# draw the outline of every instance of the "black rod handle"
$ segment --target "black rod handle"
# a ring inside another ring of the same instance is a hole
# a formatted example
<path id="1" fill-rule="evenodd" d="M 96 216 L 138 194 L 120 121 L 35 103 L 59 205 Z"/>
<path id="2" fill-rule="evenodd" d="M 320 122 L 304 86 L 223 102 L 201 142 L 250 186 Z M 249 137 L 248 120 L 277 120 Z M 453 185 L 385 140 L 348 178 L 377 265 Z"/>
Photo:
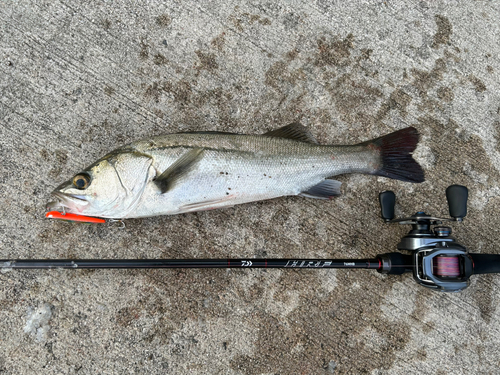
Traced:
<path id="1" fill-rule="evenodd" d="M 473 261 L 474 269 L 473 274 L 500 273 L 500 254 L 469 254 Z"/>
<path id="2" fill-rule="evenodd" d="M 468 189 L 464 186 L 460 185 L 450 185 L 446 190 L 446 196 L 448 201 L 449 209 L 450 216 L 458 220 L 462 219 L 466 216 L 467 212 Z"/>
<path id="3" fill-rule="evenodd" d="M 381 208 L 381 215 L 384 220 L 387 221 L 394 219 L 395 213 L 395 195 L 393 191 L 384 191 L 379 194 L 379 200 Z"/>

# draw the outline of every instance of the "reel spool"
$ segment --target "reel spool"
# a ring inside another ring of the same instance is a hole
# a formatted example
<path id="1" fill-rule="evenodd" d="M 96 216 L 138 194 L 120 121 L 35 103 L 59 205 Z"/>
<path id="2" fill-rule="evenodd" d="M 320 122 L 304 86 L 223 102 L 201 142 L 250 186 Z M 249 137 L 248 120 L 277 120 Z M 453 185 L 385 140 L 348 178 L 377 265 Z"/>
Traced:
<path id="1" fill-rule="evenodd" d="M 439 256 L 433 259 L 433 274 L 439 277 L 444 278 L 456 278 L 460 276 L 460 266 L 459 257 Z"/>

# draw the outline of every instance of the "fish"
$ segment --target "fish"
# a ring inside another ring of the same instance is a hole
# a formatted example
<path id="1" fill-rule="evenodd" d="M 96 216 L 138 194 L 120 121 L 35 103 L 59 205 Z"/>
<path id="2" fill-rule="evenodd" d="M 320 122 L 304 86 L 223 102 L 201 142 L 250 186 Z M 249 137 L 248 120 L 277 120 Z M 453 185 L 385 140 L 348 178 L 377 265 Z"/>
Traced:
<path id="1" fill-rule="evenodd" d="M 352 173 L 371 174 L 413 183 L 424 182 L 424 174 L 421 166 L 411 157 L 419 139 L 418 131 L 412 126 L 378 138 L 353 145 L 320 145 L 309 130 L 298 122 L 259 135 L 250 135 L 207 131 L 166 134 L 136 141 L 112 151 L 57 187 L 52 194 L 56 199 L 47 205 L 47 209 L 55 209 L 74 214 L 113 219 L 141 218 L 162 215 L 169 215 L 215 209 L 286 196 L 299 196 L 324 200 L 340 195 L 341 182 L 331 178 L 337 175 Z"/>

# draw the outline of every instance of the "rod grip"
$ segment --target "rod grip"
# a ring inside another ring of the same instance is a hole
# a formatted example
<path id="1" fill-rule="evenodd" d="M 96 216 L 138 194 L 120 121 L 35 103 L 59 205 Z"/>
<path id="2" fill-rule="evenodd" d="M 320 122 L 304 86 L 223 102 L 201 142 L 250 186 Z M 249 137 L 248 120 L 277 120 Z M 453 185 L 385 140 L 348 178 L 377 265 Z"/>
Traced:
<path id="1" fill-rule="evenodd" d="M 500 254 L 469 254 L 473 261 L 474 267 L 473 274 L 500 273 Z"/>
<path id="2" fill-rule="evenodd" d="M 380 273 L 391 274 L 399 275 L 412 270 L 413 264 L 412 256 L 403 254 L 398 252 L 392 252 L 390 253 L 382 254 L 377 256 L 380 265 L 377 271 Z"/>
<path id="3" fill-rule="evenodd" d="M 450 217 L 461 219 L 466 216 L 467 212 L 468 189 L 464 186 L 460 185 L 450 185 L 446 190 L 446 196 L 448 201 Z"/>

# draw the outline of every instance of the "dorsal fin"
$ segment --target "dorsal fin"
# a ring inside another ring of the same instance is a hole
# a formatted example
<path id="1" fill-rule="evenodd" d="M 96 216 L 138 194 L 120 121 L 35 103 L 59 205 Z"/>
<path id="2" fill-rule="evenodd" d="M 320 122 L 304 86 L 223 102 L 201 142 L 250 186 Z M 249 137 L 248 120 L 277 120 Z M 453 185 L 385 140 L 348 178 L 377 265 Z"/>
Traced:
<path id="1" fill-rule="evenodd" d="M 263 134 L 265 136 L 283 138 L 292 139 L 300 141 L 309 143 L 318 144 L 318 143 L 314 137 L 306 127 L 299 123 L 295 122 L 280 128 L 267 132 Z"/>
<path id="2" fill-rule="evenodd" d="M 202 148 L 194 148 L 187 152 L 183 155 L 169 167 L 160 175 L 156 178 L 155 183 L 159 188 L 163 194 L 172 188 L 176 181 L 177 181 L 192 170 L 195 164 L 202 158 L 204 149 Z"/>

